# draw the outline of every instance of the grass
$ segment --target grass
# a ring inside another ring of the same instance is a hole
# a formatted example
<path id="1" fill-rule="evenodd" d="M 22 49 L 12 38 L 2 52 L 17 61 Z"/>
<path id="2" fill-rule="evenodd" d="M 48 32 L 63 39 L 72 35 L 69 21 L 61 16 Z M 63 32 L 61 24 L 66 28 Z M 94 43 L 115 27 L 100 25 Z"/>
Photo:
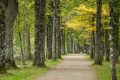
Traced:
<path id="1" fill-rule="evenodd" d="M 45 62 L 47 67 L 45 68 L 32 67 L 32 61 L 27 62 L 27 64 L 30 64 L 26 66 L 29 68 L 23 68 L 23 66 L 22 65 L 18 65 L 18 67 L 22 68 L 19 70 L 8 70 L 6 74 L 0 74 L 0 80 L 31 80 L 33 78 L 37 77 L 37 76 L 42 74 L 46 72 L 50 69 L 51 69 L 52 66 L 56 65 L 62 61 L 62 59 L 57 59 L 59 60 L 52 62 L 54 61 L 48 60 Z"/>
<path id="2" fill-rule="evenodd" d="M 103 65 L 102 66 L 98 65 L 92 65 L 92 67 L 96 70 L 97 74 L 97 80 L 110 80 L 110 62 L 103 61 Z M 120 80 L 120 64 L 117 64 L 117 71 L 116 69 L 117 73 L 117 79 Z M 87 56 L 86 54 L 85 59 L 86 57 L 89 61 L 90 60 L 94 62 L 94 60 L 90 59 L 88 54 Z"/>

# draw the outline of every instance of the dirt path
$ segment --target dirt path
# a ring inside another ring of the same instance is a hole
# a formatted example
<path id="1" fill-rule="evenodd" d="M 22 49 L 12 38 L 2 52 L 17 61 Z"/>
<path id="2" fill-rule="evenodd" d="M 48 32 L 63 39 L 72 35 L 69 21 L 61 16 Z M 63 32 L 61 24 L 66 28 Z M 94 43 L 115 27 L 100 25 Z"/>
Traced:
<path id="1" fill-rule="evenodd" d="M 72 54 L 67 56 L 66 56 L 62 62 L 62 63 L 52 68 L 51 70 L 44 74 L 37 77 L 38 78 L 32 79 L 35 80 L 95 80 L 95 72 L 90 66 L 92 63 L 89 61 L 88 61 L 85 59 L 83 54 Z"/>

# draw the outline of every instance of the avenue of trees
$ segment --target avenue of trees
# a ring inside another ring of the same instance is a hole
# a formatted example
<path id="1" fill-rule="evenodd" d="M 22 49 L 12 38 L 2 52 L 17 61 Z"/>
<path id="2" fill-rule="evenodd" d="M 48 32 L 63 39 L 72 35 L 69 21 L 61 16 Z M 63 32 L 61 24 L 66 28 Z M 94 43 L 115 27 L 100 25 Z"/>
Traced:
<path id="1" fill-rule="evenodd" d="M 18 69 L 20 68 L 16 65 L 16 61 L 21 61 L 22 64 L 25 68 L 27 64 L 28 59 L 33 61 L 33 66 L 42 67 L 46 67 L 45 63 L 45 59 L 46 60 L 52 59 L 50 60 L 55 61 L 58 59 L 61 59 L 61 55 L 64 55 L 70 53 L 79 53 L 85 50 L 92 60 L 93 58 L 94 60 L 94 64 L 97 65 L 103 65 L 102 61 L 111 61 L 111 80 L 117 80 L 116 71 L 116 63 L 119 62 L 120 51 L 119 32 L 119 18 L 120 4 L 120 0 L 0 0 L 0 74 L 5 73 L 10 69 Z"/>

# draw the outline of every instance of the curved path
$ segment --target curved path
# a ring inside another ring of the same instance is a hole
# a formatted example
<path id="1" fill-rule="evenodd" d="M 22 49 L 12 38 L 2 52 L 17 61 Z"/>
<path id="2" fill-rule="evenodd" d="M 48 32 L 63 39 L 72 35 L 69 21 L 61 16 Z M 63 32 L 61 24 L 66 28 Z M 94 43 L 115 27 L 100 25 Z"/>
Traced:
<path id="1" fill-rule="evenodd" d="M 96 80 L 94 68 L 93 70 L 90 66 L 92 63 L 89 61 L 88 61 L 85 59 L 83 54 L 72 54 L 67 56 L 66 56 L 61 63 L 61 64 L 58 65 L 54 67 L 49 71 L 46 73 L 41 75 L 34 79 L 35 80 Z"/>

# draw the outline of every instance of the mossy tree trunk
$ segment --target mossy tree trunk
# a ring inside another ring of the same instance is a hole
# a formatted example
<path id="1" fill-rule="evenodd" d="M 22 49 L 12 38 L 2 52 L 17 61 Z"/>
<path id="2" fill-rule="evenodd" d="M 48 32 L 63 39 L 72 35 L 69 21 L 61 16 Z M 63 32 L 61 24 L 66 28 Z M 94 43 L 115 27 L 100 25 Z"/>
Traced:
<path id="1" fill-rule="evenodd" d="M 57 0 L 57 34 L 58 32 L 57 37 L 57 50 L 58 48 L 57 52 L 58 50 L 57 54 L 58 52 L 57 57 L 60 58 L 61 58 L 61 32 L 60 27 L 61 23 L 60 25 L 61 21 L 60 18 L 61 18 L 60 14 L 61 16 L 60 5 L 60 0 Z"/>
<path id="2" fill-rule="evenodd" d="M 6 12 L 5 7 L 5 3 L 6 5 L 5 0 L 0 0 L 0 73 L 5 73 L 6 72 L 5 65 L 5 10 Z"/>
<path id="3" fill-rule="evenodd" d="M 6 68 L 8 69 L 12 68 L 17 69 L 17 67 L 14 60 L 13 51 L 13 30 L 14 22 L 18 12 L 18 1 L 16 0 L 8 0 L 8 4 L 6 12 L 6 17 L 5 21 L 6 25 L 6 38 L 5 36 L 6 40 L 6 51 L 5 49 L 6 55 Z"/>
<path id="4" fill-rule="evenodd" d="M 56 61 L 56 56 L 57 58 L 56 53 L 56 25 L 57 27 L 56 23 L 57 13 L 57 0 L 54 0 L 53 5 L 53 35 L 52 39 L 53 37 L 52 42 L 52 60 L 55 61 Z"/>
<path id="5" fill-rule="evenodd" d="M 35 47 L 34 54 L 35 58 L 34 56 L 34 61 L 33 65 L 36 66 L 41 67 L 45 67 L 45 61 L 44 63 L 45 58 L 44 60 L 45 56 L 45 50 L 44 52 L 45 48 L 45 20 L 46 6 L 46 0 L 35 0 Z"/>
<path id="6" fill-rule="evenodd" d="M 102 65 L 102 44 L 101 31 L 101 19 L 102 5 L 102 0 L 97 0 L 97 12 L 96 25 L 96 42 L 95 55 L 95 60 L 94 64 L 97 64 Z"/>
<path id="7" fill-rule="evenodd" d="M 48 17 L 49 23 L 48 21 L 47 32 L 47 57 L 48 59 L 52 59 L 52 40 L 53 28 L 53 19 L 51 15 L 49 15 Z"/>
<path id="8" fill-rule="evenodd" d="M 119 39 L 118 40 L 119 28 L 119 23 L 118 25 L 119 21 L 119 8 L 118 8 L 120 1 L 118 0 L 109 0 L 109 12 L 110 16 L 109 17 L 109 22 L 110 36 L 109 35 L 110 41 L 110 47 L 111 61 L 111 80 L 117 80 L 116 71 L 116 62 L 118 59 L 119 45 L 118 41 Z"/>

